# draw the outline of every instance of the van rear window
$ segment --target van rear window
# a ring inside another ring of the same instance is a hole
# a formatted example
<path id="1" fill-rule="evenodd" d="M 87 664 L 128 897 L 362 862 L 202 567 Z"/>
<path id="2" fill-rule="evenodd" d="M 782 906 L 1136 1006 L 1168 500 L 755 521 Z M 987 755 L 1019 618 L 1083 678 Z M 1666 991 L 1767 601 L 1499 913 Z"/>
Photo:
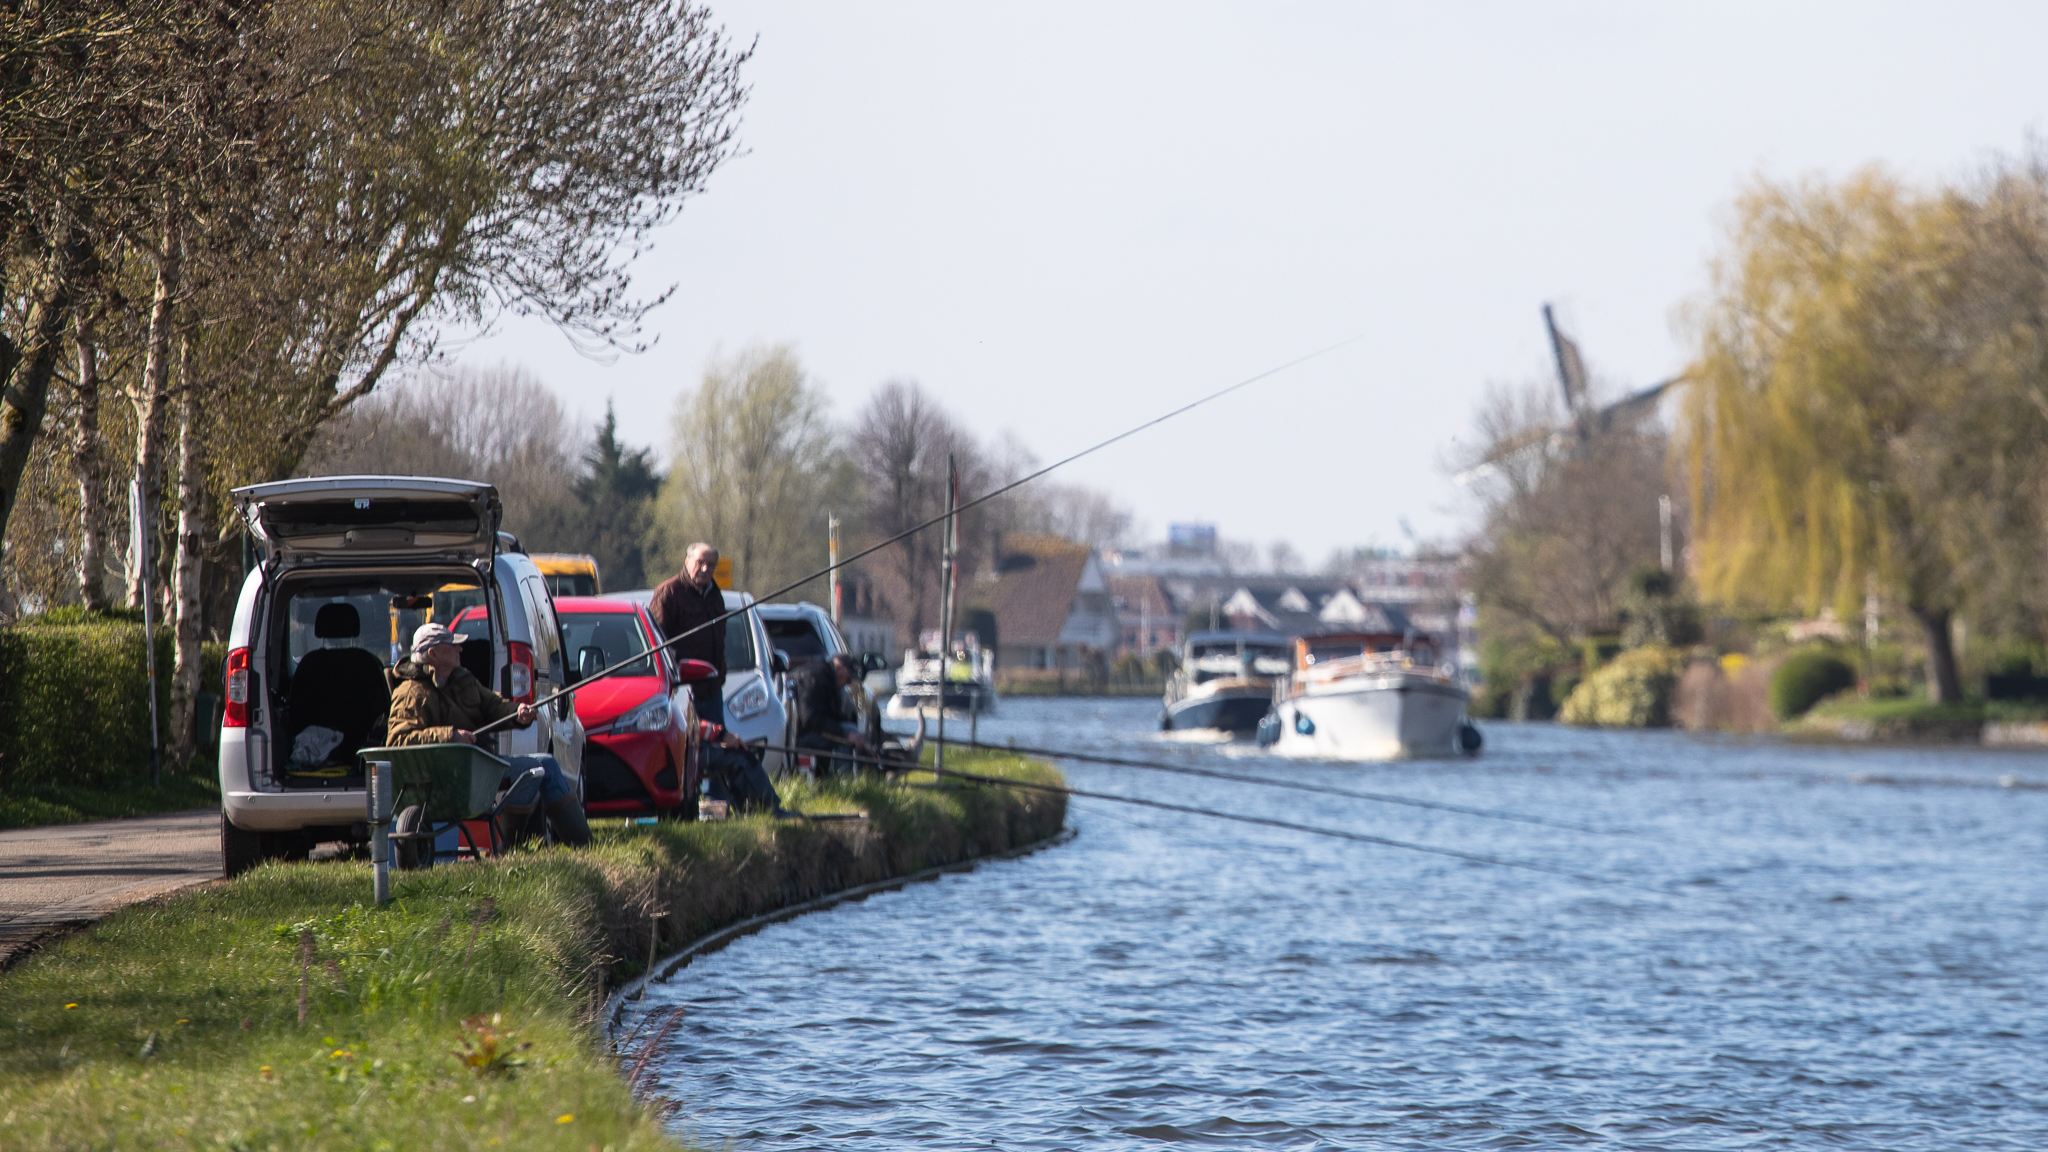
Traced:
<path id="1" fill-rule="evenodd" d="M 363 500 L 364 507 L 356 507 L 354 501 L 330 500 L 265 504 L 260 514 L 267 530 L 285 538 L 336 535 L 359 527 L 399 525 L 424 533 L 451 533 L 474 534 L 480 529 L 476 506 L 463 500 L 413 500 L 396 498 Z"/>

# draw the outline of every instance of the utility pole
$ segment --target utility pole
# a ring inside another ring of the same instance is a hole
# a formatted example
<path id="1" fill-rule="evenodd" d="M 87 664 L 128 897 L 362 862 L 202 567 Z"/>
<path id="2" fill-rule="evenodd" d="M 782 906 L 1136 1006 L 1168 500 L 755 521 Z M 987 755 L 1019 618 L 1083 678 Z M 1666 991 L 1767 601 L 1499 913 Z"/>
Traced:
<path id="1" fill-rule="evenodd" d="M 938 685 L 936 691 L 938 710 L 938 742 L 935 752 L 935 767 L 943 772 L 945 756 L 945 721 L 946 711 L 945 692 L 949 681 L 950 643 L 952 636 L 958 553 L 958 475 L 954 457 L 949 453 L 948 462 L 947 514 L 945 527 L 943 557 L 943 581 L 941 591 L 941 634 L 938 657 Z"/>
<path id="2" fill-rule="evenodd" d="M 1674 558 L 1672 531 L 1672 503 L 1670 495 L 1659 495 L 1658 501 L 1660 530 L 1660 561 L 1662 570 L 1666 573 L 1673 572 Z"/>
<path id="3" fill-rule="evenodd" d="M 841 625 L 842 613 L 842 595 L 839 566 L 840 519 L 828 513 L 828 562 L 830 567 L 829 580 L 829 599 L 831 618 L 836 628 Z"/>

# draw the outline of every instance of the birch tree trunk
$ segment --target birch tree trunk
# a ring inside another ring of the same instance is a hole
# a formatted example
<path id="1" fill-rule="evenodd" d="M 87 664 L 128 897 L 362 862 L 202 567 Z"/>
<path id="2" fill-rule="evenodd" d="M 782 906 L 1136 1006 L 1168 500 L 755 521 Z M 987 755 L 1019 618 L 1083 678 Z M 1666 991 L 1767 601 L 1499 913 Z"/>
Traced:
<path id="1" fill-rule="evenodd" d="M 196 754 L 194 714 L 201 679 L 202 599 L 201 570 L 205 538 L 206 454 L 198 385 L 191 379 L 189 341 L 181 339 L 179 351 L 178 526 L 173 574 L 175 605 L 175 659 L 171 691 L 170 730 L 170 756 L 172 765 L 183 765 Z"/>
<path id="2" fill-rule="evenodd" d="M 55 241 L 49 244 L 43 274 L 24 326 L 24 338 L 19 346 L 0 332 L 0 538 L 4 538 L 7 523 L 19 494 L 21 478 L 46 416 L 50 382 L 54 376 L 72 301 L 71 271 L 84 240 L 65 222 Z M 0 598 L 6 597 L 4 587 L 0 587 Z"/>
<path id="3" fill-rule="evenodd" d="M 79 495 L 80 511 L 80 543 L 77 572 L 82 602 L 89 611 L 102 612 L 109 606 L 106 584 L 104 537 L 105 516 L 99 409 L 98 355 L 90 321 L 82 314 L 75 319 L 74 339 L 77 367 L 77 409 L 72 465 Z"/>
<path id="4" fill-rule="evenodd" d="M 145 344 L 145 361 L 139 390 L 130 396 L 136 410 L 135 475 L 142 487 L 141 524 L 135 526 L 134 531 L 154 533 L 162 495 L 162 441 L 167 403 L 171 327 L 175 316 L 175 298 L 182 270 L 177 241 L 166 235 L 162 251 L 157 255 L 155 283 Z M 127 602 L 133 607 L 142 607 L 148 581 L 136 557 L 129 557 Z"/>

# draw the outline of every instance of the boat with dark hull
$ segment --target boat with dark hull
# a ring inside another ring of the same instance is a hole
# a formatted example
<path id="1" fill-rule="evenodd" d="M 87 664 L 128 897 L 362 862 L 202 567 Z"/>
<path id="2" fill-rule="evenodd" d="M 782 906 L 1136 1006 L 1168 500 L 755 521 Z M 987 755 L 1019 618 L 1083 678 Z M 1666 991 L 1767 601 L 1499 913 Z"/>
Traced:
<path id="1" fill-rule="evenodd" d="M 905 718 L 943 710 L 962 717 L 986 716 L 995 713 L 998 696 L 994 687 L 993 652 L 981 647 L 971 632 L 949 657 L 943 660 L 930 649 L 906 649 L 904 663 L 896 675 L 896 686 L 885 711 L 892 718 Z"/>
<path id="2" fill-rule="evenodd" d="M 1180 668 L 1169 678 L 1163 699 L 1162 731 L 1214 730 L 1237 734 L 1253 732 L 1272 706 L 1274 681 L 1291 668 L 1291 640 L 1278 633 L 1217 631 L 1192 633 L 1184 644 Z"/>

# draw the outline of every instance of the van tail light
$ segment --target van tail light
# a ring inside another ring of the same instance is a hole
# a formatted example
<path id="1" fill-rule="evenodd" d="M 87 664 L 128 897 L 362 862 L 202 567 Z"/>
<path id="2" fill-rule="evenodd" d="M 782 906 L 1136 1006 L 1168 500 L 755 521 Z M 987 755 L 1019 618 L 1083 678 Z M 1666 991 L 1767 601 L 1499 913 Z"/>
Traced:
<path id="1" fill-rule="evenodd" d="M 523 705 L 533 703 L 535 681 L 533 652 L 531 646 L 517 642 L 508 642 L 507 695 L 512 702 Z"/>
<path id="2" fill-rule="evenodd" d="M 224 728 L 246 728 L 248 724 L 251 675 L 249 669 L 250 649 L 244 647 L 231 650 L 225 660 L 225 699 L 222 724 Z"/>

